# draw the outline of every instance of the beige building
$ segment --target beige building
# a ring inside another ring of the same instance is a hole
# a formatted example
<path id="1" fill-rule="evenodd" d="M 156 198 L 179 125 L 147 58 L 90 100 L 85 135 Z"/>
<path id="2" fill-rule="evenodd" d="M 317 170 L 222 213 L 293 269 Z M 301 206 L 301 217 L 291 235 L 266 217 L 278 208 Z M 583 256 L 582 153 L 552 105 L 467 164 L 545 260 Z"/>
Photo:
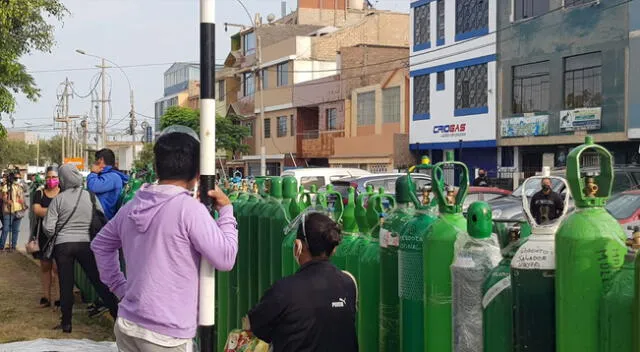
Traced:
<path id="1" fill-rule="evenodd" d="M 408 47 L 367 46 L 344 47 L 340 52 L 341 74 L 330 78 L 308 82 L 295 86 L 294 103 L 298 112 L 298 140 L 297 149 L 298 155 L 304 159 L 306 164 L 316 166 L 332 166 L 361 168 L 374 172 L 390 172 L 394 169 L 406 167 L 413 162 L 408 146 L 409 107 L 408 102 L 409 83 L 408 70 L 404 65 L 408 52 Z M 362 65 L 364 58 L 371 61 L 366 65 Z"/>
<path id="2" fill-rule="evenodd" d="M 23 131 L 9 131 L 7 135 L 7 139 L 10 140 L 17 141 L 21 141 L 31 145 L 34 145 L 38 143 L 38 134 L 33 132 Z"/>
<path id="3" fill-rule="evenodd" d="M 237 156 L 233 166 L 244 169 L 245 174 L 259 175 L 261 147 L 264 147 L 267 158 L 267 175 L 278 175 L 286 167 L 305 166 L 309 161 L 300 155 L 301 130 L 298 123 L 300 110 L 294 103 L 294 87 L 308 82 L 331 78 L 340 74 L 341 48 L 359 45 L 408 47 L 409 15 L 377 10 L 367 7 L 363 1 L 315 0 L 298 0 L 298 10 L 276 21 L 264 24 L 258 16 L 257 27 L 245 29 L 232 38 L 232 50 L 225 63 L 225 69 L 230 68 L 234 70 L 234 79 L 223 76 L 218 81 L 218 85 L 226 85 L 225 97 L 235 96 L 238 100 L 227 103 L 228 112 L 242 116 L 244 124 L 251 128 L 252 136 L 246 140 L 252 151 L 245 156 Z M 370 65 L 376 59 L 366 56 L 360 66 Z M 235 84 L 237 91 L 232 90 L 231 83 Z"/>

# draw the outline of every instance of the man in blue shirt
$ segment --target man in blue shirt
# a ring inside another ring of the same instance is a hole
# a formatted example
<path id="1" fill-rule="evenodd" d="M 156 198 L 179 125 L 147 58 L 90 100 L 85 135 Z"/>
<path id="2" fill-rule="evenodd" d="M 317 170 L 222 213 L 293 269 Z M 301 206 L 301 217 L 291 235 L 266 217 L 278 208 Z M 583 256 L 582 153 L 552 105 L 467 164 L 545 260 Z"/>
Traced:
<path id="1" fill-rule="evenodd" d="M 87 186 L 89 191 L 95 193 L 101 204 L 105 215 L 108 219 L 112 219 L 116 212 L 116 206 L 123 187 L 128 181 L 129 177 L 114 168 L 115 160 L 115 155 L 113 151 L 105 148 L 96 152 L 95 157 L 96 162 L 92 165 L 91 172 L 87 178 Z"/>

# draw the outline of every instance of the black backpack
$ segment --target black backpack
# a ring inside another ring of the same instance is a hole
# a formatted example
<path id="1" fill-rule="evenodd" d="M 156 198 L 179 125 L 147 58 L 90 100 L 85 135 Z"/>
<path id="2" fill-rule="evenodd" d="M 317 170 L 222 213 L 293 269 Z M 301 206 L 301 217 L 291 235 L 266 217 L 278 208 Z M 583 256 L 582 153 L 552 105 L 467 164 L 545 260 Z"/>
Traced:
<path id="1" fill-rule="evenodd" d="M 89 230 L 90 239 L 93 240 L 100 231 L 108 222 L 108 220 L 102 211 L 98 210 L 96 206 L 96 202 L 97 200 L 95 194 L 89 191 L 92 204 L 92 217 Z"/>

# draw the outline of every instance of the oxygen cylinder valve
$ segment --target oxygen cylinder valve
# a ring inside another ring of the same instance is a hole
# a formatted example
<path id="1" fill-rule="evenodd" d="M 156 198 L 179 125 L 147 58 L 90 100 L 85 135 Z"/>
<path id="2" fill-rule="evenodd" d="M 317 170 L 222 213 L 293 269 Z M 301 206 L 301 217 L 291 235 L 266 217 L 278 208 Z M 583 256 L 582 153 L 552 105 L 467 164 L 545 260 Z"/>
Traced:
<path id="1" fill-rule="evenodd" d="M 447 192 L 446 199 L 449 205 L 455 205 L 455 188 L 452 186 L 448 186 L 447 188 Z"/>
<path id="2" fill-rule="evenodd" d="M 426 205 L 430 204 L 430 196 L 431 188 L 430 186 L 426 186 L 422 188 L 422 205 Z"/>
<path id="3" fill-rule="evenodd" d="M 582 174 L 585 179 L 585 186 L 583 190 L 585 196 L 592 198 L 596 197 L 599 188 L 597 184 L 596 183 L 595 179 L 598 175 L 598 173 L 594 172 L 586 172 Z"/>
<path id="4" fill-rule="evenodd" d="M 241 191 L 243 192 L 247 192 L 248 190 L 248 185 L 246 180 L 242 180 L 241 185 Z"/>
<path id="5" fill-rule="evenodd" d="M 252 187 L 252 191 L 254 194 L 258 194 L 259 192 L 259 188 L 257 183 L 253 183 Z"/>
<path id="6" fill-rule="evenodd" d="M 640 226 L 630 226 L 626 229 L 632 230 L 633 231 L 632 238 L 627 240 L 626 242 L 627 246 L 632 248 L 635 250 L 640 249 Z"/>

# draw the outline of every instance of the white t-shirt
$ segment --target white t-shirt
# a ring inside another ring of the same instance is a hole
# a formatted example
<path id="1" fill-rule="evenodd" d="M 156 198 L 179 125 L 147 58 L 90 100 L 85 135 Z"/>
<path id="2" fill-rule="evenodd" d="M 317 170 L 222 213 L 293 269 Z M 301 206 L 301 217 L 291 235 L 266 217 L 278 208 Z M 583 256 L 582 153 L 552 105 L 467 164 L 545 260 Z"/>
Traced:
<path id="1" fill-rule="evenodd" d="M 131 337 L 138 338 L 163 347 L 177 347 L 192 342 L 192 339 L 184 339 L 176 338 L 151 331 L 142 327 L 137 324 L 120 317 L 117 317 L 116 324 L 121 332 Z"/>

